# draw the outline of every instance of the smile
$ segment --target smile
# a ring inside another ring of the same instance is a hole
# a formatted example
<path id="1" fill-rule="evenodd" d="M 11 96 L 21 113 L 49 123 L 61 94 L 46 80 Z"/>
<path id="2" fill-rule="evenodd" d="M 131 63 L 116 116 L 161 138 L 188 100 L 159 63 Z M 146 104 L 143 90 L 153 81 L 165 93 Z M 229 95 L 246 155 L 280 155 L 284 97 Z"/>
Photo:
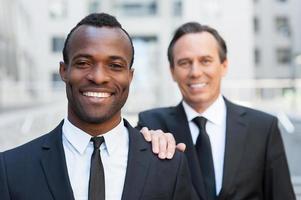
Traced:
<path id="1" fill-rule="evenodd" d="M 104 98 L 110 97 L 111 95 L 111 93 L 103 92 L 83 92 L 83 95 L 89 97 Z"/>
<path id="2" fill-rule="evenodd" d="M 189 84 L 189 88 L 190 87 L 194 89 L 197 89 L 205 87 L 207 84 L 208 83 L 196 83 L 194 84 Z"/>

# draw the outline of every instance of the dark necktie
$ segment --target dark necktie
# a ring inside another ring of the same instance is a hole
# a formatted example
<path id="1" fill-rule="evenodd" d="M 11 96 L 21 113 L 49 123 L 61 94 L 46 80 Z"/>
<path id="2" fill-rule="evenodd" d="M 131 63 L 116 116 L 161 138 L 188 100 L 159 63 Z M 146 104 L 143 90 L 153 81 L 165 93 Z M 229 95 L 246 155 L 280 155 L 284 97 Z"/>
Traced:
<path id="1" fill-rule="evenodd" d="M 102 163 L 100 156 L 100 148 L 99 150 L 100 145 L 104 142 L 104 138 L 102 137 L 94 137 L 90 139 L 93 143 L 94 147 L 93 155 L 92 153 L 91 159 L 90 176 L 89 183 L 89 187 L 88 200 L 105 200 L 105 184 L 104 171 Z"/>
<path id="2" fill-rule="evenodd" d="M 205 128 L 207 120 L 206 118 L 202 117 L 197 117 L 193 119 L 193 122 L 198 126 L 199 130 L 199 135 L 197 139 L 195 147 L 198 155 L 199 161 L 203 176 L 206 190 L 208 198 L 208 200 L 212 200 L 216 199 L 216 195 L 215 176 L 214 167 L 212 154 L 210 140 Z"/>

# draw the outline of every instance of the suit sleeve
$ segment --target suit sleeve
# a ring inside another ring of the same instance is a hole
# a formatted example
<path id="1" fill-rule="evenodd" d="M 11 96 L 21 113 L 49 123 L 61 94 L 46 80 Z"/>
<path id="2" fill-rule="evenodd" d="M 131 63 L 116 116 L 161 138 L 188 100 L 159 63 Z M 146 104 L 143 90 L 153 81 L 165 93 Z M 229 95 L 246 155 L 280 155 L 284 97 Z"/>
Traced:
<path id="1" fill-rule="evenodd" d="M 4 154 L 2 153 L 0 153 L 0 199 L 3 200 L 9 200 L 11 199 L 9 193 L 8 185 L 7 180 L 6 171 L 4 159 Z"/>
<path id="2" fill-rule="evenodd" d="M 164 132 L 169 132 L 168 128 L 166 125 L 166 123 L 167 117 L 158 112 L 151 112 L 145 111 L 147 112 L 142 112 L 138 114 L 138 120 L 136 128 L 140 130 L 143 127 L 147 127 L 147 128 L 155 130 L 159 129 L 163 131 Z"/>
<path id="3" fill-rule="evenodd" d="M 196 199 L 196 195 L 197 196 L 193 188 L 191 179 L 190 175 L 186 158 L 184 154 L 182 153 L 180 153 L 180 164 L 177 175 L 177 178 L 174 191 L 173 194 L 173 200 L 184 200 L 182 199 L 188 200 L 192 200 Z"/>
<path id="4" fill-rule="evenodd" d="M 143 116 L 140 112 L 138 115 L 138 119 L 137 126 L 135 128 L 139 130 L 147 125 L 146 124 L 144 121 L 145 121 Z"/>
<path id="5" fill-rule="evenodd" d="M 269 136 L 267 147 L 266 172 L 265 170 L 265 187 L 264 189 L 265 199 L 274 200 L 294 200 L 296 199 L 291 182 L 289 170 L 285 152 L 284 147 L 279 128 L 278 127 L 278 122 L 276 118 L 275 118 L 272 123 Z"/>

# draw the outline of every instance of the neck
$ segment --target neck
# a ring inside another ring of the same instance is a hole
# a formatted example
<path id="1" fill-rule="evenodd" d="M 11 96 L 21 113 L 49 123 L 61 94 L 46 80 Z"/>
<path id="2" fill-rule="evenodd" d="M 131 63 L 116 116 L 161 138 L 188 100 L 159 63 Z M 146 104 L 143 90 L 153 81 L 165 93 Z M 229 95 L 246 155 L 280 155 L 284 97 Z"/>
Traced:
<path id="1" fill-rule="evenodd" d="M 103 134 L 111 130 L 117 126 L 120 122 L 121 120 L 121 116 L 120 112 L 111 118 L 109 119 L 107 119 L 99 123 L 93 123 L 82 120 L 75 115 L 71 114 L 69 110 L 68 112 L 68 119 L 73 125 L 87 133 L 92 136 L 98 136 Z"/>

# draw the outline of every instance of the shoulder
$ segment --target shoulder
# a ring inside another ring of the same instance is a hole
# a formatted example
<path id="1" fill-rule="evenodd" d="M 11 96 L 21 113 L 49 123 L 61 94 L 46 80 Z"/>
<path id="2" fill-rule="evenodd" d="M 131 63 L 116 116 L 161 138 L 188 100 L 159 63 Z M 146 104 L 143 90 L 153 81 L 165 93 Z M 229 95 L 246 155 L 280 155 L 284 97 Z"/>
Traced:
<path id="1" fill-rule="evenodd" d="M 24 144 L 14 148 L 7 150 L 2 153 L 3 158 L 7 161 L 17 162 L 20 161 L 28 159 L 32 159 L 36 156 L 39 155 L 44 144 L 52 140 L 55 140 L 60 138 L 61 132 L 61 124 L 60 124 L 53 130 L 43 135 Z"/>
<path id="2" fill-rule="evenodd" d="M 257 121 L 259 123 L 271 123 L 275 121 L 277 121 L 277 117 L 269 113 L 256 109 L 240 105 L 233 103 L 228 100 L 225 100 L 227 110 L 227 114 L 231 115 L 233 113 L 237 113 L 246 118 L 253 121 Z"/>
<path id="3" fill-rule="evenodd" d="M 157 116 L 155 117 L 167 115 L 168 114 L 176 108 L 174 107 L 160 107 L 158 108 L 157 108 L 146 110 L 142 112 L 139 113 L 139 116 L 144 117 Z"/>
<path id="4" fill-rule="evenodd" d="M 139 113 L 138 116 L 138 120 L 137 127 L 140 128 L 144 127 L 145 126 L 149 128 L 150 129 L 160 129 L 166 132 L 168 132 L 167 121 L 171 120 L 171 116 L 173 112 L 174 114 L 175 107 L 164 107 L 160 108 L 157 108 L 149 110 L 144 111 Z"/>

